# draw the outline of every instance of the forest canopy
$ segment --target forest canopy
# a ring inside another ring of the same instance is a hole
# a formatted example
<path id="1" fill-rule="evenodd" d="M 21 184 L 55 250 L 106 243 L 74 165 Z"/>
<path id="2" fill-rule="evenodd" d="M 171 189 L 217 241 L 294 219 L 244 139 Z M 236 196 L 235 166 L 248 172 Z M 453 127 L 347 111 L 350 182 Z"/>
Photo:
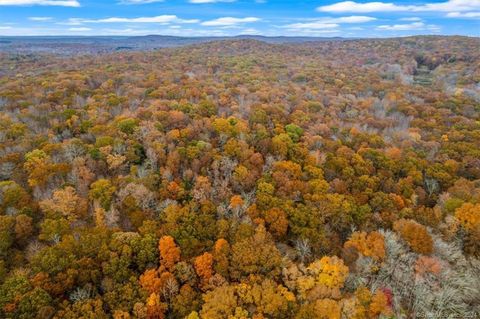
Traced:
<path id="1" fill-rule="evenodd" d="M 26 54 L 0 53 L 0 318 L 177 318 L 181 319 L 286 318 L 409 318 L 425 316 L 466 318 L 480 314 L 480 39 L 461 37 L 412 37 L 396 39 L 309 42 L 298 44 L 269 44 L 252 40 L 220 41 L 155 51 L 63 56 L 42 53 Z"/>

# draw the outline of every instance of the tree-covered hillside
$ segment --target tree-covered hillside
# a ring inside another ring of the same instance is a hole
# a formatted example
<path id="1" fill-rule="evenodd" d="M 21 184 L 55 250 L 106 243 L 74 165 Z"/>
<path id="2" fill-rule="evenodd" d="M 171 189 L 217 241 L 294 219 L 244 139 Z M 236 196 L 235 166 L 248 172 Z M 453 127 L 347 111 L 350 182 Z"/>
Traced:
<path id="1" fill-rule="evenodd" d="M 251 40 L 221 41 L 147 52 L 124 52 L 76 56 L 0 53 L 0 318 L 173 318 L 186 319 L 295 318 L 475 318 L 480 312 L 480 39 L 462 37 L 413 37 L 396 39 L 311 42 L 287 44 L 272 44 Z"/>

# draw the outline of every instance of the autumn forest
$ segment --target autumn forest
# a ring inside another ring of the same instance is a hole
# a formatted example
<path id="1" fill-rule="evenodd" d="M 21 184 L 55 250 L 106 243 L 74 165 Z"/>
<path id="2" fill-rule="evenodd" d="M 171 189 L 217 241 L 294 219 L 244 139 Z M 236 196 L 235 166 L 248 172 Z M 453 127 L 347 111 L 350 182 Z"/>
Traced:
<path id="1" fill-rule="evenodd" d="M 251 39 L 224 40 L 156 50 L 61 55 L 47 52 L 20 53 L 0 52 L 0 318 L 171 319 L 257 319 L 478 318 L 480 308 L 480 39 L 465 37 L 422 36 L 390 39 L 338 40 L 291 43 L 268 43 Z"/>

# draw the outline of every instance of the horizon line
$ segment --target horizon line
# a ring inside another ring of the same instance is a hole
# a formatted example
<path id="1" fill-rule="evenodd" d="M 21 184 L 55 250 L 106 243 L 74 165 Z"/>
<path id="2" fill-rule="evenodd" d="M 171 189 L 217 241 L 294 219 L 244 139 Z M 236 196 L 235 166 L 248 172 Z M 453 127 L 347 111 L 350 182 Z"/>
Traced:
<path id="1" fill-rule="evenodd" d="M 229 35 L 220 36 L 218 35 L 212 35 L 210 36 L 206 35 L 194 36 L 196 35 L 188 36 L 177 35 L 157 34 L 133 35 L 101 34 L 102 35 L 87 35 L 83 34 L 73 35 L 4 35 L 0 34 L 0 37 L 5 38 L 45 38 L 56 37 L 71 38 L 82 37 L 86 38 L 91 37 L 111 37 L 128 38 L 143 37 L 156 36 L 160 37 L 183 38 L 187 39 L 190 38 L 226 38 L 249 37 L 278 38 L 289 38 L 296 39 L 294 38 L 329 39 L 389 39 L 415 37 L 457 37 L 480 38 L 480 36 L 459 34 L 455 35 L 439 34 L 428 34 L 408 35 L 404 35 L 380 37 L 357 37 L 353 36 L 349 37 L 337 36 L 308 36 L 272 35 L 249 34 Z"/>

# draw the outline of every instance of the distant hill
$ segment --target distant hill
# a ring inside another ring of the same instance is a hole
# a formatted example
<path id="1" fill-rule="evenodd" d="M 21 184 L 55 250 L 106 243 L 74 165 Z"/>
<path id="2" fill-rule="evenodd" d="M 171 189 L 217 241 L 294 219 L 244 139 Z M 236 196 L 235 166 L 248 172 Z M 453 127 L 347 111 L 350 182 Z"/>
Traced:
<path id="1" fill-rule="evenodd" d="M 125 37 L 119 36 L 74 36 L 70 37 L 66 36 L 32 37 L 0 37 L 0 52 L 15 53 L 47 53 L 71 55 L 72 54 L 94 54 L 107 53 L 117 51 L 145 51 L 169 47 L 175 47 L 221 40 L 250 39 L 274 44 L 293 43 L 315 42 L 320 41 L 333 41 L 344 40 L 344 38 L 306 37 L 270 37 L 255 35 L 243 35 L 232 37 L 184 37 L 157 35 L 148 35 L 146 36 Z"/>

